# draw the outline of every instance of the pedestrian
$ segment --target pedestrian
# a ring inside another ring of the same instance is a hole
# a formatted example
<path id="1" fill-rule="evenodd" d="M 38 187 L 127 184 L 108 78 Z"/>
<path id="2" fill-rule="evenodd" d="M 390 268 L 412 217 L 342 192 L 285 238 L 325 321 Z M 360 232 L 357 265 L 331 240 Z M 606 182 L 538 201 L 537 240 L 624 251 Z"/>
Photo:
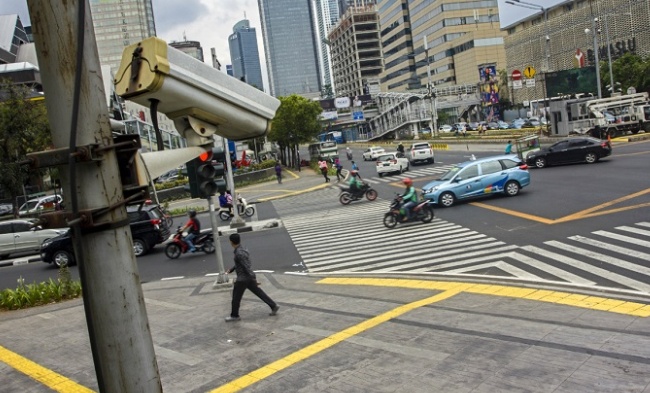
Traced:
<path id="1" fill-rule="evenodd" d="M 359 179 L 361 180 L 361 177 L 359 173 L 358 174 L 359 169 L 358 165 L 354 162 L 356 161 L 351 161 L 351 172 L 354 172 Z"/>
<path id="2" fill-rule="evenodd" d="M 323 176 L 324 176 L 325 180 L 326 183 L 330 181 L 329 177 L 328 176 L 328 165 L 326 160 L 325 159 L 321 159 L 323 160 L 318 161 L 318 165 L 320 169 Z"/>
<path id="3" fill-rule="evenodd" d="M 278 184 L 282 184 L 282 167 L 279 161 L 277 161 L 275 166 L 275 170 L 278 183 Z"/>
<path id="4" fill-rule="evenodd" d="M 511 154 L 512 148 L 512 144 L 510 140 L 508 140 L 505 150 L 505 154 Z"/>
<path id="5" fill-rule="evenodd" d="M 241 239 L 239 233 L 234 233 L 229 236 L 229 240 L 234 250 L 234 259 L 235 265 L 225 273 L 229 274 L 236 271 L 237 277 L 234 283 L 232 298 L 231 312 L 230 316 L 225 318 L 226 322 L 240 321 L 239 311 L 241 300 L 246 289 L 248 289 L 268 305 L 271 309 L 270 316 L 275 316 L 279 310 L 279 306 L 260 288 L 254 272 L 252 268 L 252 262 L 248 251 L 241 246 Z"/>
<path id="6" fill-rule="evenodd" d="M 340 162 L 339 158 L 336 158 L 335 161 L 335 165 L 334 163 L 336 170 L 337 182 L 340 182 L 341 179 L 345 179 L 345 178 L 341 173 L 341 172 L 343 168 L 342 164 Z"/>

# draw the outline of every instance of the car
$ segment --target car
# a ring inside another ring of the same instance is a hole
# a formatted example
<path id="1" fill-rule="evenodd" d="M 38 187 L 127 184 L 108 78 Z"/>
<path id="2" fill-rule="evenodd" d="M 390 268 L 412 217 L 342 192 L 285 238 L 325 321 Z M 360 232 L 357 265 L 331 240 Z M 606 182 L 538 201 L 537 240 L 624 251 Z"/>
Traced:
<path id="1" fill-rule="evenodd" d="M 440 131 L 438 132 L 451 132 L 453 131 L 453 127 L 449 125 L 445 124 L 439 126 L 438 130 Z"/>
<path id="2" fill-rule="evenodd" d="M 556 142 L 550 146 L 529 154 L 526 158 L 526 163 L 532 167 L 541 168 L 551 165 L 586 162 L 587 163 L 594 163 L 605 157 L 612 155 L 612 147 L 610 142 L 606 140 L 602 140 L 590 137 L 573 137 Z"/>
<path id="3" fill-rule="evenodd" d="M 532 122 L 532 121 L 527 120 L 518 127 L 522 129 L 529 128 L 536 128 L 539 124 L 538 122 L 537 125 Z"/>
<path id="4" fill-rule="evenodd" d="M 426 162 L 435 163 L 434 153 L 431 145 L 427 142 L 418 142 L 412 144 L 408 150 L 408 153 L 410 162 L 414 164 L 418 162 Z"/>
<path id="5" fill-rule="evenodd" d="M 469 131 L 474 131 L 478 130 L 479 122 L 470 122 L 469 124 L 468 122 L 467 129 Z"/>
<path id="6" fill-rule="evenodd" d="M 170 230 L 166 225 L 164 220 L 159 219 L 160 209 L 160 205 L 147 205 L 142 208 L 130 206 L 127 207 L 127 214 L 130 224 L 134 253 L 136 257 L 138 257 L 146 254 L 158 244 L 167 240 L 170 235 Z M 76 263 L 71 235 L 68 229 L 60 235 L 45 241 L 40 248 L 40 254 L 42 262 L 53 264 L 58 267 L 74 265 Z"/>
<path id="7" fill-rule="evenodd" d="M 440 178 L 424 185 L 422 189 L 422 196 L 432 204 L 444 207 L 452 207 L 457 201 L 497 194 L 504 194 L 508 196 L 514 196 L 519 194 L 520 190 L 530 184 L 530 176 L 527 165 L 519 159 L 516 154 L 494 156 L 465 162 L 454 166 Z"/>
<path id="8" fill-rule="evenodd" d="M 498 129 L 508 129 L 510 128 L 509 124 L 504 121 L 499 121 L 497 122 L 498 126 Z"/>
<path id="9" fill-rule="evenodd" d="M 526 124 L 526 120 L 522 119 L 523 118 L 519 118 L 514 120 L 513 120 L 510 125 L 510 128 L 515 129 L 520 129 L 525 122 Z"/>
<path id="10" fill-rule="evenodd" d="M 493 121 L 494 122 L 488 122 L 487 127 L 489 128 L 487 129 L 494 130 L 499 129 L 499 125 L 498 123 Z"/>
<path id="11" fill-rule="evenodd" d="M 409 170 L 410 164 L 409 160 L 403 153 L 397 152 L 393 152 L 380 155 L 377 159 L 376 164 L 376 170 L 379 177 L 381 177 L 385 174 L 390 173 L 402 173 Z"/>
<path id="12" fill-rule="evenodd" d="M 0 203 L 0 215 L 5 215 L 12 214 L 13 212 L 14 207 L 13 204 L 9 203 Z"/>
<path id="13" fill-rule="evenodd" d="M 40 213 L 47 210 L 54 210 L 57 204 L 61 204 L 63 201 L 62 195 L 50 195 L 45 197 L 31 199 L 22 205 L 20 207 L 18 212 L 19 216 L 31 214 L 35 214 Z"/>
<path id="14" fill-rule="evenodd" d="M 362 155 L 364 161 L 371 160 L 375 160 L 379 157 L 378 156 L 385 153 L 385 149 L 381 147 L 375 146 L 367 148 Z"/>
<path id="15" fill-rule="evenodd" d="M 41 248 L 43 242 L 56 237 L 65 232 L 65 230 L 51 229 L 44 229 L 39 226 L 35 225 L 35 221 L 23 219 L 0 221 L 0 259 L 4 259 L 13 254 L 20 253 L 34 252 L 37 253 Z"/>

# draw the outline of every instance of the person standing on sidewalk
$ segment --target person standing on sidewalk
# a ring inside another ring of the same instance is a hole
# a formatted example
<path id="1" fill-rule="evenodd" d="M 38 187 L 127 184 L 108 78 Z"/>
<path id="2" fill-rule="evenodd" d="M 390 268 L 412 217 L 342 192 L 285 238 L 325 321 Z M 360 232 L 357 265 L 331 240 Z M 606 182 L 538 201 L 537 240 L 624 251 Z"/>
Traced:
<path id="1" fill-rule="evenodd" d="M 237 272 L 237 278 L 234 284 L 232 302 L 232 307 L 230 316 L 225 318 L 226 322 L 240 321 L 239 311 L 241 300 L 246 289 L 248 289 L 252 292 L 268 305 L 272 309 L 269 315 L 273 316 L 277 315 L 279 307 L 260 287 L 252 268 L 252 263 L 248 251 L 241 246 L 241 239 L 239 234 L 235 233 L 229 236 L 231 245 L 234 249 L 234 259 L 235 265 L 225 273 Z"/>
<path id="2" fill-rule="evenodd" d="M 505 154 L 511 154 L 512 150 L 512 142 L 509 140 L 507 143 L 505 150 Z"/>
<path id="3" fill-rule="evenodd" d="M 275 166 L 275 170 L 278 183 L 278 184 L 282 184 L 282 167 L 279 161 L 277 161 Z"/>
<path id="4" fill-rule="evenodd" d="M 318 164 L 322 174 L 324 176 L 325 180 L 326 183 L 330 181 L 329 177 L 328 176 L 328 165 L 326 160 L 322 159 L 323 160 L 318 161 Z"/>

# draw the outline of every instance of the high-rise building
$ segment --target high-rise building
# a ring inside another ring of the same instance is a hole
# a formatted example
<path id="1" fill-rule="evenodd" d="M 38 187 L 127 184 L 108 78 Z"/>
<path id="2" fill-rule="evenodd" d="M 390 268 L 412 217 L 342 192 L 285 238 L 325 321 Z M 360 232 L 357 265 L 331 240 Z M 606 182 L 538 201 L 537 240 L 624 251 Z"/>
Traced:
<path id="1" fill-rule="evenodd" d="M 250 27 L 249 20 L 245 19 L 235 24 L 233 28 L 233 33 L 229 37 L 229 44 L 233 73 L 234 76 L 263 91 L 263 85 L 260 61 L 255 28 Z"/>
<path id="2" fill-rule="evenodd" d="M 101 64 L 110 66 L 113 71 L 117 70 L 121 61 L 124 47 L 140 41 L 145 38 L 155 36 L 156 32 L 152 4 L 152 0 L 90 0 L 93 21 L 99 56 Z"/>
<path id="3" fill-rule="evenodd" d="M 318 98 L 322 89 L 320 67 L 318 58 L 317 37 L 315 30 L 315 17 L 309 0 L 258 0 L 270 87 L 270 94 L 274 96 L 286 96 L 294 93 L 309 98 Z"/>
<path id="4" fill-rule="evenodd" d="M 204 62 L 204 57 L 203 50 L 199 41 L 189 41 L 185 40 L 181 42 L 176 42 L 176 41 L 169 43 L 169 45 L 203 62 Z"/>
<path id="5" fill-rule="evenodd" d="M 327 38 L 329 33 L 339 20 L 339 0 L 312 0 L 316 19 L 317 46 L 320 62 L 322 82 L 323 86 L 329 85 L 333 93 L 335 89 L 332 75 L 331 54 L 331 48 Z"/>
<path id="6" fill-rule="evenodd" d="M 382 43 L 385 60 L 385 68 L 381 81 L 382 91 L 403 91 L 427 86 L 427 63 L 430 67 L 431 81 L 435 86 L 445 86 L 471 84 L 475 85 L 480 82 L 480 69 L 505 69 L 504 31 L 500 30 L 498 0 L 490 0 L 459 2 L 455 0 L 379 0 L 378 5 L 382 30 Z M 428 50 L 424 50 L 426 40 Z"/>
<path id="7" fill-rule="evenodd" d="M 30 41 L 21 20 L 19 16 L 15 14 L 10 14 L 6 15 L 0 15 L 0 64 L 15 63 L 20 46 L 29 42 Z"/>
<path id="8" fill-rule="evenodd" d="M 234 76 L 233 67 L 233 66 L 229 64 L 227 65 L 226 66 L 226 73 L 231 76 Z"/>
<path id="9" fill-rule="evenodd" d="M 339 13 L 342 17 L 345 13 L 349 7 L 357 7 L 369 5 L 377 4 L 377 0 L 336 0 L 338 4 Z"/>

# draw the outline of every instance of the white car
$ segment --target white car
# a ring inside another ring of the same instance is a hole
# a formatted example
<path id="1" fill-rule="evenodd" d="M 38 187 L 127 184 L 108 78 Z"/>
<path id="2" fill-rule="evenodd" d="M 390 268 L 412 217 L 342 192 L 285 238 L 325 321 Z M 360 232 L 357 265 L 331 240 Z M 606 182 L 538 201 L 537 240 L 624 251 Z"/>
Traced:
<path id="1" fill-rule="evenodd" d="M 419 142 L 417 143 L 413 143 L 406 153 L 410 155 L 410 162 L 416 164 L 414 163 L 421 162 L 434 163 L 435 159 L 433 150 L 430 144 L 426 142 Z"/>
<path id="2" fill-rule="evenodd" d="M 379 155 L 381 155 L 385 153 L 385 149 L 381 147 L 378 147 L 374 146 L 376 147 L 371 147 L 365 150 L 363 154 L 362 155 L 364 161 L 371 160 L 375 160 L 377 159 Z"/>
<path id="3" fill-rule="evenodd" d="M 26 220 L 10 220 L 0 222 L 0 259 L 6 258 L 10 255 L 16 253 L 31 252 L 38 253 L 43 242 L 58 236 L 66 232 L 66 229 L 44 229 L 34 225 L 32 221 Z"/>
<path id="4" fill-rule="evenodd" d="M 443 125 L 441 125 L 438 130 L 440 131 L 438 132 L 451 132 L 453 131 L 453 127 L 449 125 L 445 124 Z"/>
<path id="5" fill-rule="evenodd" d="M 385 174 L 392 173 L 402 173 L 408 170 L 410 165 L 408 158 L 403 154 L 399 152 L 393 152 L 380 155 L 377 159 L 376 166 L 376 170 L 379 177 L 381 177 Z"/>
<path id="6" fill-rule="evenodd" d="M 18 211 L 19 215 L 33 214 L 40 213 L 46 210 L 54 210 L 57 204 L 62 204 L 63 198 L 59 195 L 51 195 L 43 197 L 29 200 L 20 207 Z"/>

